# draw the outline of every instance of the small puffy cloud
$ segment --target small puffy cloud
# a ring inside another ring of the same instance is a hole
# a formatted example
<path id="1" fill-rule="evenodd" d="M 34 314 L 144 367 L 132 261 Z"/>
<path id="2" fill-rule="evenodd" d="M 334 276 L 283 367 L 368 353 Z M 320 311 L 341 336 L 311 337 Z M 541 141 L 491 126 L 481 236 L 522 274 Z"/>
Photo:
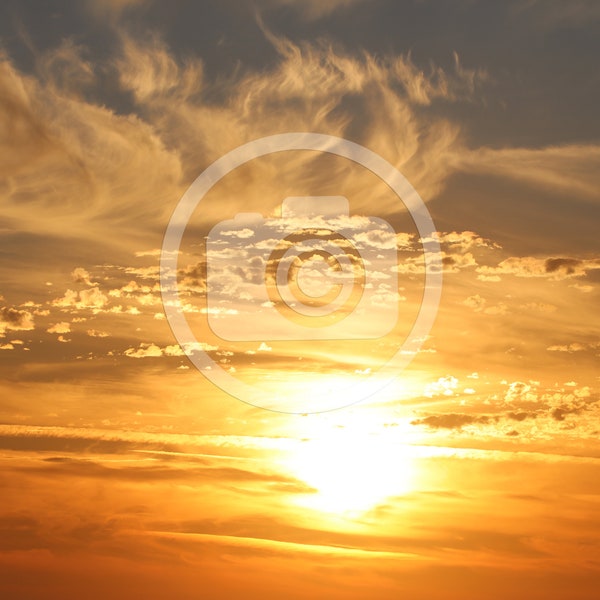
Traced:
<path id="1" fill-rule="evenodd" d="M 73 270 L 71 274 L 72 278 L 75 283 L 81 283 L 87 285 L 91 287 L 99 285 L 97 283 L 91 281 L 90 276 L 87 270 L 81 267 L 78 267 Z"/>
<path id="2" fill-rule="evenodd" d="M 462 304 L 472 309 L 476 312 L 479 312 L 483 310 L 486 304 L 486 299 L 478 294 L 471 296 L 462 301 Z"/>
<path id="3" fill-rule="evenodd" d="M 11 307 L 2 307 L 0 310 L 0 336 L 4 336 L 7 330 L 20 331 L 34 330 L 34 318 L 31 312 L 22 309 L 18 309 Z"/>
<path id="4" fill-rule="evenodd" d="M 586 350 L 586 345 L 578 342 L 574 342 L 569 344 L 556 345 L 552 345 L 546 348 L 548 351 L 557 352 L 568 352 L 566 353 L 580 352 Z"/>
<path id="5" fill-rule="evenodd" d="M 181 347 L 178 345 L 169 345 L 164 348 L 163 349 L 163 354 L 166 356 L 182 356 L 185 354 Z"/>
<path id="6" fill-rule="evenodd" d="M 443 232 L 438 234 L 437 238 L 440 243 L 446 245 L 448 250 L 454 252 L 458 251 L 465 252 L 474 248 L 480 247 L 492 249 L 499 249 L 502 247 L 491 240 L 484 238 L 472 231 L 466 231 L 458 232 L 455 231 L 451 232 Z"/>
<path id="7" fill-rule="evenodd" d="M 272 351 L 272 347 L 268 346 L 265 342 L 262 342 L 259 346 L 257 350 L 261 352 L 270 352 Z"/>
<path id="8" fill-rule="evenodd" d="M 130 348 L 124 351 L 124 355 L 133 358 L 156 358 L 164 356 L 171 357 L 182 356 L 186 353 L 178 344 L 161 347 L 154 343 L 140 343 L 139 348 Z M 203 351 L 205 352 L 217 350 L 218 346 L 214 346 L 201 342 L 186 344 L 186 349 L 187 353 L 193 353 L 197 351 Z"/>
<path id="9" fill-rule="evenodd" d="M 487 300 L 478 294 L 477 294 L 466 299 L 461 303 L 477 312 L 482 312 L 489 315 L 504 315 L 508 311 L 506 304 L 501 302 L 496 305 L 486 306 Z"/>
<path id="10" fill-rule="evenodd" d="M 208 352 L 218 350 L 218 346 L 212 345 L 205 342 L 190 342 L 188 343 L 184 343 L 184 349 L 187 354 L 192 354 L 196 352 Z"/>
<path id="11" fill-rule="evenodd" d="M 537 402 L 538 398 L 538 395 L 535 389 L 528 383 L 516 381 L 509 384 L 507 392 L 505 394 L 504 399 L 507 403 L 522 402 Z"/>
<path id="12" fill-rule="evenodd" d="M 454 395 L 454 391 L 458 385 L 458 378 L 451 376 L 444 377 L 441 377 L 435 382 L 427 384 L 424 391 L 424 395 L 430 398 L 441 395 L 450 396 Z"/>
<path id="13" fill-rule="evenodd" d="M 407 240 L 404 237 L 398 238 L 396 233 L 392 230 L 386 229 L 369 229 L 369 230 L 359 232 L 353 235 L 353 239 L 358 246 L 368 246 L 373 248 L 382 250 L 387 249 L 395 249 L 400 241 L 401 244 Z"/>
<path id="14" fill-rule="evenodd" d="M 558 308 L 554 305 L 542 302 L 530 302 L 525 304 L 521 305 L 521 308 L 542 312 L 547 313 L 555 312 Z"/>
<path id="15" fill-rule="evenodd" d="M 137 358 L 160 357 L 163 355 L 162 349 L 154 343 L 141 343 L 137 349 L 131 348 L 125 350 L 124 354 L 131 358 Z"/>
<path id="16" fill-rule="evenodd" d="M 143 251 L 136 251 L 135 254 L 136 257 L 160 257 L 162 252 L 161 249 L 151 249 L 153 250 Z"/>
<path id="17" fill-rule="evenodd" d="M 109 298 L 96 287 L 91 288 L 82 290 L 78 292 L 68 288 L 63 297 L 53 300 L 51 305 L 64 309 L 74 309 L 79 310 L 88 309 L 94 312 L 99 312 L 106 307 Z"/>
<path id="18" fill-rule="evenodd" d="M 254 231 L 248 228 L 243 228 L 239 230 L 235 230 L 221 231 L 219 235 L 230 237 L 234 237 L 242 239 L 247 239 L 254 236 Z"/>
<path id="19" fill-rule="evenodd" d="M 451 254 L 446 252 L 442 252 L 442 263 L 444 267 L 444 272 L 449 273 L 456 273 L 463 269 L 477 266 L 477 263 L 472 253 L 468 252 L 459 254 Z"/>
<path id="20" fill-rule="evenodd" d="M 484 314 L 493 315 L 505 315 L 508 311 L 508 307 L 503 303 L 501 302 L 496 305 L 491 306 L 487 307 L 483 310 Z"/>
<path id="21" fill-rule="evenodd" d="M 109 336 L 110 335 L 106 332 L 93 329 L 88 329 L 86 332 L 88 336 L 93 337 L 104 338 Z"/>
<path id="22" fill-rule="evenodd" d="M 47 333 L 60 334 L 70 333 L 71 331 L 70 323 L 66 322 L 60 322 L 53 325 L 47 329 Z"/>

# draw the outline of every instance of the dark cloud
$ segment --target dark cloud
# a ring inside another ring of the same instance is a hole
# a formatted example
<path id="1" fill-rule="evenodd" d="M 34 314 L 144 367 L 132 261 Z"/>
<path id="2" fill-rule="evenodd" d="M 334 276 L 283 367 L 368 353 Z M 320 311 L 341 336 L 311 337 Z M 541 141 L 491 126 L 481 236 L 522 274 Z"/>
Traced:
<path id="1" fill-rule="evenodd" d="M 34 317 L 32 313 L 26 310 L 5 306 L 0 309 L 0 336 L 4 335 L 7 330 L 21 331 L 22 330 L 30 330 L 34 329 Z"/>
<path id="2" fill-rule="evenodd" d="M 548 258 L 545 263 L 545 269 L 547 273 L 554 273 L 560 271 L 564 271 L 566 275 L 571 275 L 576 272 L 576 268 L 580 266 L 583 263 L 580 260 L 571 258 Z"/>
<path id="3" fill-rule="evenodd" d="M 535 412 L 531 412 L 521 411 L 519 412 L 510 412 L 506 414 L 507 418 L 517 421 L 523 421 L 529 418 L 535 419 L 539 414 Z"/>
<path id="4" fill-rule="evenodd" d="M 411 425 L 423 425 L 433 429 L 460 429 L 466 425 L 481 424 L 486 425 L 497 421 L 498 417 L 483 415 L 471 415 L 459 413 L 447 413 L 449 414 L 433 415 L 411 421 Z"/>

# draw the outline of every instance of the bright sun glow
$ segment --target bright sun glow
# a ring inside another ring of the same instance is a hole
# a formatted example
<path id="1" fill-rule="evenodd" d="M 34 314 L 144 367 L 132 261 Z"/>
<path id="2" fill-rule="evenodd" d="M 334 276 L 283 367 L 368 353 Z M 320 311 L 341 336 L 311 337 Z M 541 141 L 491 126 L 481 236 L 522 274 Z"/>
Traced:
<path id="1" fill-rule="evenodd" d="M 410 447 L 386 436 L 359 433 L 340 428 L 330 431 L 328 435 L 303 441 L 289 459 L 288 468 L 300 479 L 315 489 L 315 493 L 300 496 L 296 501 L 301 505 L 324 512 L 348 516 L 359 515 L 385 502 L 387 498 L 408 493 L 412 488 L 415 474 L 413 454 Z"/>

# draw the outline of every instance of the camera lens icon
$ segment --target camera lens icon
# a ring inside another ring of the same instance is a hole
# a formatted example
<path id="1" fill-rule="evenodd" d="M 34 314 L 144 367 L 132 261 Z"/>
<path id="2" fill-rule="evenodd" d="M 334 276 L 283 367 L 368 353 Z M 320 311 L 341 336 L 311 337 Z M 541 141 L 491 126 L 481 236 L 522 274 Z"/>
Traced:
<path id="1" fill-rule="evenodd" d="M 381 249 L 365 243 L 362 237 L 366 231 L 374 230 L 395 240 L 395 233 L 390 224 L 377 217 L 356 217 L 349 215 L 349 201 L 341 196 L 318 196 L 314 197 L 290 197 L 283 200 L 280 218 L 265 218 L 255 213 L 241 213 L 231 220 L 220 222 L 210 232 L 207 239 L 207 298 L 209 326 L 218 337 L 230 341 L 251 341 L 351 339 L 370 339 L 384 336 L 395 327 L 398 316 L 398 302 L 377 303 L 377 319 L 372 313 L 379 289 L 378 279 L 398 262 L 395 244 Z M 397 278 L 389 276 L 386 291 L 391 298 L 397 295 Z"/>
<path id="2" fill-rule="evenodd" d="M 266 282 L 268 295 L 275 308 L 285 317 L 301 325 L 314 328 L 328 326 L 343 320 L 359 303 L 364 291 L 365 279 L 364 262 L 349 239 L 331 230 L 321 230 L 321 239 L 310 238 L 311 233 L 299 231 L 285 237 L 270 255 L 267 265 Z M 295 246 L 289 247 L 290 243 L 294 244 L 299 243 L 312 245 L 313 249 L 305 250 L 298 254 L 294 254 Z M 332 250 L 327 246 L 334 246 Z M 326 242 L 322 239 L 326 236 Z"/>

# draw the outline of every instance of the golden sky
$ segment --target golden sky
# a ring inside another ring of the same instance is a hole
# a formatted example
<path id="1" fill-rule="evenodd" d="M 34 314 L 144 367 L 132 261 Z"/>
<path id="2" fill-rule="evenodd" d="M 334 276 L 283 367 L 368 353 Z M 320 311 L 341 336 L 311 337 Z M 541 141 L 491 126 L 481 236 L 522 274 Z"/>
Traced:
<path id="1" fill-rule="evenodd" d="M 507 2 L 408 0 L 292 0 L 218 1 L 100 0 L 40 2 L 8 0 L 0 14 L 0 596 L 8 598 L 176 598 L 505 599 L 593 599 L 600 584 L 600 380 L 600 244 L 599 7 L 595 1 L 511 0 Z M 398 170 L 418 193 L 433 220 L 443 274 L 441 297 L 432 327 L 385 388 L 362 392 L 409 338 L 425 292 L 424 244 L 410 211 L 374 172 L 341 156 L 310 150 L 290 150 L 253 158 L 214 183 L 190 217 L 175 262 L 182 312 L 196 341 L 187 347 L 171 329 L 161 294 L 160 255 L 171 216 L 196 178 L 223 155 L 265 136 L 306 132 L 335 136 L 365 147 Z M 303 297 L 317 298 L 325 275 L 345 290 L 347 273 L 360 282 L 360 299 L 343 306 L 344 318 L 322 337 L 281 309 L 260 278 L 275 262 L 275 247 L 282 262 L 296 267 Z M 308 270 L 296 265 L 277 241 L 307 228 L 324 241 Z M 241 381 L 258 395 L 229 394 L 212 381 Z M 330 231 L 340 232 L 361 256 L 346 254 Z M 199 369 L 186 353 L 211 359 Z M 313 214 L 296 212 L 311 203 Z"/>

